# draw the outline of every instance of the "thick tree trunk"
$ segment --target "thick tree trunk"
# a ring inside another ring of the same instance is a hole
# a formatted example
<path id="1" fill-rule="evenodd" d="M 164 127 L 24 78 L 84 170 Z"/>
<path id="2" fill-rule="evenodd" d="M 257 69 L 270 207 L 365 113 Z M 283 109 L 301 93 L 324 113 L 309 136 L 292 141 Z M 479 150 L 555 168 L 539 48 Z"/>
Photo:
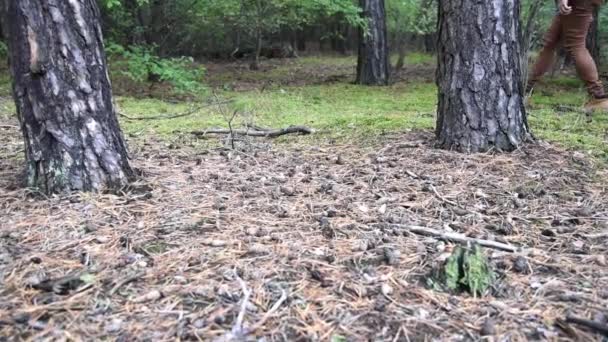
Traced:
<path id="1" fill-rule="evenodd" d="M 523 90 L 520 82 L 519 9 L 519 0 L 441 0 L 439 4 L 439 49 L 437 77 L 439 105 L 436 132 L 439 145 L 443 148 L 466 152 L 479 152 L 494 149 L 506 151 L 514 150 L 524 142 L 529 136 L 523 100 Z"/>
<path id="2" fill-rule="evenodd" d="M 115 113 L 107 70 L 102 36 L 99 23 L 100 14 L 95 0 L 9 0 L 8 12 L 10 37 L 9 44 L 14 97 L 25 142 L 28 186 L 50 193 L 70 191 L 89 191 L 121 188 L 135 176 L 128 162 L 127 151 Z"/>
<path id="3" fill-rule="evenodd" d="M 367 31 L 360 29 L 360 33 L 357 72 L 357 83 L 367 85 L 388 85 L 390 76 L 389 55 L 385 9 L 384 0 L 360 0 L 360 5 L 363 10 L 363 14 L 368 20 L 368 26 Z"/>

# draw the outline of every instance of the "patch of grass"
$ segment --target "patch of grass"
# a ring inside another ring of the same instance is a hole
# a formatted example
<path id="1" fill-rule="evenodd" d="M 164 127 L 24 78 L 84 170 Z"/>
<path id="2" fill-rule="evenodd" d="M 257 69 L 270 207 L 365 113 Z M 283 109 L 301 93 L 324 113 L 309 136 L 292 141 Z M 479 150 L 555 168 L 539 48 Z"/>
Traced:
<path id="1" fill-rule="evenodd" d="M 234 91 L 227 89 L 218 89 L 221 97 L 234 100 L 224 109 L 229 113 L 237 109 L 240 115 L 235 119 L 234 126 L 250 123 L 262 126 L 281 127 L 292 125 L 308 125 L 320 132 L 310 139 L 326 138 L 358 141 L 362 138 L 372 138 L 382 133 L 421 129 L 432 129 L 435 124 L 436 98 L 437 89 L 433 83 L 411 80 L 406 83 L 398 83 L 389 87 L 366 87 L 343 82 L 286 86 L 272 85 L 263 91 L 257 90 Z M 583 84 L 575 77 L 559 76 L 546 79 L 535 91 L 529 113 L 529 122 L 536 137 L 559 144 L 566 148 L 584 152 L 608 161 L 608 114 L 596 114 L 592 123 L 588 123 L 584 115 L 578 110 L 587 99 Z M 128 120 L 121 116 L 123 130 L 131 137 L 153 135 L 169 140 L 176 138 L 175 133 L 215 127 L 227 127 L 227 121 L 216 107 L 207 107 L 192 115 L 170 120 Z M 355 66 L 355 57 L 347 56 L 315 57 L 311 56 L 276 64 L 276 68 L 263 72 L 245 72 L 241 76 L 259 80 L 272 80 L 296 73 L 295 77 L 306 77 L 306 75 L 297 75 L 297 70 L 303 66 L 311 70 L 334 66 Z M 130 116 L 152 116 L 187 112 L 190 107 L 185 103 L 174 103 L 153 99 L 137 99 L 129 97 L 117 97 L 117 103 L 121 112 Z M 434 57 L 425 54 L 411 53 L 406 62 L 411 65 L 434 62 Z M 3 72 L 0 76 L 0 93 L 10 96 L 10 82 L 8 74 Z M 1 115 L 15 112 L 9 96 L 2 104 Z M 229 70 L 210 77 L 229 80 Z"/>
<path id="2" fill-rule="evenodd" d="M 408 65 L 416 66 L 417 65 L 432 64 L 436 63 L 436 56 L 430 54 L 418 52 L 414 52 L 406 55 L 405 64 Z"/>
<path id="3" fill-rule="evenodd" d="M 312 66 L 355 66 L 357 62 L 357 57 L 353 55 L 333 55 L 329 56 L 305 56 L 298 58 L 298 62 L 303 65 Z"/>
<path id="4" fill-rule="evenodd" d="M 593 122 L 587 122 L 585 115 L 580 110 L 587 98 L 586 92 L 581 82 L 576 78 L 557 77 L 547 80 L 537 88 L 532 98 L 533 105 L 529 111 L 529 121 L 535 135 L 542 139 L 560 144 L 566 148 L 581 151 L 608 161 L 608 114 L 600 113 L 593 114 Z"/>
<path id="5" fill-rule="evenodd" d="M 385 88 L 376 87 L 372 88 L 349 84 L 337 83 L 334 84 L 283 88 L 264 91 L 230 92 L 223 92 L 223 97 L 235 99 L 224 111 L 231 113 L 236 109 L 240 113 L 235 121 L 236 125 L 248 122 L 263 126 L 280 127 L 292 125 L 307 125 L 334 137 L 363 136 L 388 131 L 396 131 L 408 129 L 428 129 L 433 127 L 436 93 L 433 84 L 417 84 L 411 85 L 399 84 Z M 227 121 L 217 108 L 209 108 L 187 117 L 169 120 L 145 120 L 139 121 L 123 120 L 123 127 L 128 133 L 151 132 L 161 135 L 170 135 L 177 131 L 187 131 L 215 126 L 227 127 Z M 156 100 L 137 100 L 129 98 L 121 98 L 118 102 L 122 111 L 131 116 L 152 116 L 161 114 L 185 112 L 188 108 L 182 104 L 171 104 Z"/>

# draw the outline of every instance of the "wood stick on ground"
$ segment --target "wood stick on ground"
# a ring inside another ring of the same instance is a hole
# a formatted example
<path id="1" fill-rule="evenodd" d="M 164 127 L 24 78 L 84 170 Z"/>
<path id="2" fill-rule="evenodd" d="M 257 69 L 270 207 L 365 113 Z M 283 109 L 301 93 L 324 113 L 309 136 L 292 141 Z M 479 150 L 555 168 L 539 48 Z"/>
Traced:
<path id="1" fill-rule="evenodd" d="M 0 125 L 0 128 L 5 129 L 20 129 L 20 127 L 19 126 L 11 125 Z"/>
<path id="2" fill-rule="evenodd" d="M 518 253 L 524 251 L 524 248 L 489 240 L 480 239 L 468 237 L 459 233 L 442 231 L 430 228 L 418 226 L 401 225 L 397 224 L 391 224 L 390 227 L 407 231 L 419 235 L 430 236 L 439 239 L 447 241 L 463 243 L 473 243 L 484 247 L 496 249 L 514 253 Z"/>
<path id="3" fill-rule="evenodd" d="M 271 308 L 263 317 L 263 318 L 246 331 L 249 334 L 253 333 L 262 327 L 271 316 L 279 309 L 282 304 L 287 298 L 287 293 L 283 290 L 280 298 L 275 303 Z"/>
<path id="4" fill-rule="evenodd" d="M 241 135 L 255 137 L 260 137 L 275 138 L 283 135 L 290 134 L 295 134 L 308 135 L 314 133 L 314 132 L 311 128 L 303 126 L 290 126 L 290 127 L 279 129 L 274 129 L 261 131 L 255 130 L 246 130 L 242 129 L 240 130 L 218 129 L 210 129 L 203 131 L 194 131 L 190 133 L 199 136 L 204 136 L 208 134 L 228 134 Z"/>
<path id="5" fill-rule="evenodd" d="M 137 280 L 145 275 L 145 272 L 141 271 L 127 277 L 117 282 L 114 287 L 110 290 L 108 294 L 111 296 L 117 292 L 121 287 L 127 284 Z"/>
<path id="6" fill-rule="evenodd" d="M 566 318 L 566 322 L 583 326 L 588 328 L 594 331 L 594 332 L 603 334 L 603 335 L 608 337 L 608 325 L 606 324 L 591 320 L 576 317 L 572 316 L 567 316 Z"/>
<path id="7" fill-rule="evenodd" d="M 235 324 L 233 328 L 233 333 L 239 334 L 243 334 L 244 329 L 243 328 L 244 315 L 245 315 L 247 308 L 249 304 L 249 299 L 251 295 L 251 291 L 247 287 L 245 283 L 241 278 L 237 276 L 237 278 L 241 286 L 243 293 L 243 298 L 238 316 Z"/>

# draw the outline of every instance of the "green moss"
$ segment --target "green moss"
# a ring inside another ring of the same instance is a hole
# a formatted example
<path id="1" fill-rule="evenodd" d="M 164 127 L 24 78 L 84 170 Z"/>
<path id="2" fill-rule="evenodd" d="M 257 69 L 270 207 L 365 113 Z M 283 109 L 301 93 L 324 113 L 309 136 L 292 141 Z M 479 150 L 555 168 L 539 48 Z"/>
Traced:
<path id="1" fill-rule="evenodd" d="M 488 260 L 480 247 L 476 245 L 470 248 L 456 247 L 451 255 L 442 266 L 434 270 L 432 275 L 426 280 L 430 287 L 436 290 L 444 290 L 457 293 L 460 292 L 468 292 L 474 296 L 480 296 L 487 292 L 491 285 L 494 279 L 494 275 Z"/>
<path id="2" fill-rule="evenodd" d="M 463 276 L 461 280 L 462 285 L 474 296 L 483 295 L 491 286 L 494 277 L 489 262 L 479 246 L 475 245 L 471 250 L 463 254 L 462 262 Z"/>

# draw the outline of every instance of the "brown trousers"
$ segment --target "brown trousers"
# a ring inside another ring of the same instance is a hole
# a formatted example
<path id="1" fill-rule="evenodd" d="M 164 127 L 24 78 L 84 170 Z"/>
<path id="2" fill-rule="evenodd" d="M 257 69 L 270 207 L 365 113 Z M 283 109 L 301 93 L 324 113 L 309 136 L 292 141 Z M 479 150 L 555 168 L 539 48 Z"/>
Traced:
<path id="1" fill-rule="evenodd" d="M 586 46 L 586 39 L 590 25 L 593 20 L 593 14 L 594 6 L 591 0 L 570 0 L 570 4 L 573 8 L 573 12 L 568 15 L 556 15 L 549 29 L 544 38 L 544 46 L 536 63 L 533 68 L 529 83 L 530 88 L 550 69 L 554 62 L 555 56 L 555 52 L 561 43 L 574 60 L 579 77 L 585 82 L 589 94 L 593 97 L 600 97 L 604 96 L 604 90 L 599 78 L 597 67 Z"/>

